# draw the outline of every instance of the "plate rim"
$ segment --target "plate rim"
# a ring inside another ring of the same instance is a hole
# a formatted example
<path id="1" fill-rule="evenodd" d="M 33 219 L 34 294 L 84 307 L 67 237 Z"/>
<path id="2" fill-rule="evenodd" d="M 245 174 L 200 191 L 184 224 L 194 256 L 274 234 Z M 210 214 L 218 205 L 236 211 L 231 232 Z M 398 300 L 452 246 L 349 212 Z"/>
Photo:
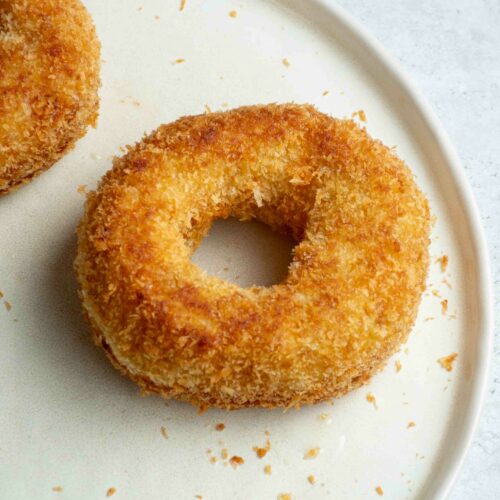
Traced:
<path id="1" fill-rule="evenodd" d="M 454 448 L 450 455 L 447 467 L 439 479 L 435 479 L 425 491 L 432 498 L 445 499 L 452 490 L 473 440 L 484 405 L 488 385 L 494 341 L 493 328 L 494 319 L 493 294 L 493 287 L 488 248 L 478 208 L 462 163 L 443 126 L 422 92 L 406 73 L 402 66 L 361 22 L 333 0 L 308 0 L 309 11 L 313 7 L 327 12 L 344 31 L 363 51 L 364 58 L 373 60 L 399 88 L 414 108 L 421 122 L 428 132 L 435 140 L 437 148 L 445 161 L 449 173 L 453 179 L 467 225 L 472 238 L 471 243 L 475 264 L 475 273 L 477 277 L 478 312 L 479 319 L 475 375 L 472 379 L 470 397 L 461 427 L 461 432 Z M 303 0 L 284 0 L 295 11 L 293 4 L 302 3 Z M 338 36 L 341 40 L 346 37 Z"/>

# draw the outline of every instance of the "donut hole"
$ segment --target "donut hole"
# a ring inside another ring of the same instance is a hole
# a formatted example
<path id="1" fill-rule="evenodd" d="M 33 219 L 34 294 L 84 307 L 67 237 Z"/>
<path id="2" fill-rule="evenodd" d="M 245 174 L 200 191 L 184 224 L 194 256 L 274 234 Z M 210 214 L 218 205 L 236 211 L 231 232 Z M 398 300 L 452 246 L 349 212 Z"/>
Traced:
<path id="1" fill-rule="evenodd" d="M 219 219 L 215 220 L 209 232 L 203 239 L 191 257 L 192 262 L 205 271 L 210 274 L 243 287 L 258 286 L 268 287 L 282 282 L 287 274 L 289 265 L 292 260 L 292 251 L 297 242 L 290 236 L 284 233 L 275 231 L 259 220 L 241 221 L 233 217 L 225 219 Z"/>

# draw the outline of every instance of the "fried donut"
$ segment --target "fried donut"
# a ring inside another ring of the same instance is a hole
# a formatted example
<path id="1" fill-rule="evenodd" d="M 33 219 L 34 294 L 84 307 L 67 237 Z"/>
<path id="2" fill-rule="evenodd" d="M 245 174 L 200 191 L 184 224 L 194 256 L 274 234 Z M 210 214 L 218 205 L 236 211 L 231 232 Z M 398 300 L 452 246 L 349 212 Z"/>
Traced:
<path id="1" fill-rule="evenodd" d="M 414 322 L 427 273 L 430 221 L 428 203 L 402 160 L 350 120 L 336 120 L 307 105 L 284 104 L 243 107 L 229 112 L 186 117 L 158 129 L 118 159 L 86 202 L 85 214 L 78 228 L 78 252 L 75 264 L 84 311 L 90 322 L 95 342 L 102 347 L 116 368 L 139 384 L 144 391 L 182 400 L 207 408 L 286 407 L 319 402 L 341 395 L 366 382 L 405 341 Z M 214 219 L 231 217 L 260 220 L 278 230 L 289 232 L 298 241 L 284 282 L 273 286 L 244 288 L 207 274 L 191 262 L 190 256 Z"/>
<path id="2" fill-rule="evenodd" d="M 91 18 L 79 0 L 0 0 L 0 196 L 27 182 L 51 166 L 66 153 L 85 132 L 89 125 L 95 126 L 97 117 L 100 59 L 100 47 Z"/>

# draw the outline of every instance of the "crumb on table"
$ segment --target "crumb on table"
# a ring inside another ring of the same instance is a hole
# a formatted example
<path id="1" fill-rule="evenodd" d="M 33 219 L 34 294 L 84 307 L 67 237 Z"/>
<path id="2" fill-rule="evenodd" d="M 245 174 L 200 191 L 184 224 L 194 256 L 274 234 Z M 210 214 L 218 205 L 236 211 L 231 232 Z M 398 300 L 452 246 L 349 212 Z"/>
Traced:
<path id="1" fill-rule="evenodd" d="M 445 369 L 450 372 L 453 370 L 453 364 L 457 358 L 459 354 L 455 352 L 447 356 L 438 359 L 438 363 Z"/>
<path id="2" fill-rule="evenodd" d="M 173 61 L 173 64 L 181 64 L 185 62 L 185 59 L 183 58 L 178 58 Z"/>
<path id="3" fill-rule="evenodd" d="M 183 11 L 185 7 L 186 3 L 186 0 L 181 0 L 180 3 L 180 11 Z"/>
<path id="4" fill-rule="evenodd" d="M 410 421 L 407 426 L 407 428 L 411 428 L 416 426 L 416 423 L 414 421 Z"/>
<path id="5" fill-rule="evenodd" d="M 5 307 L 8 312 L 12 309 L 12 305 L 8 301 L 4 301 L 4 303 Z"/>
<path id="6" fill-rule="evenodd" d="M 292 497 L 290 493 L 281 493 L 277 496 L 277 500 L 292 500 Z"/>

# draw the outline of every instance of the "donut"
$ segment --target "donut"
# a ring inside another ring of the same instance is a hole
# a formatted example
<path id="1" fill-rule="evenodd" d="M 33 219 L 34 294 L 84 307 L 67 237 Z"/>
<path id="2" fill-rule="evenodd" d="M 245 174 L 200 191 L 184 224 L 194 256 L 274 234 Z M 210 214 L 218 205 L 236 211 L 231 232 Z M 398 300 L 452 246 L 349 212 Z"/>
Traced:
<path id="1" fill-rule="evenodd" d="M 95 126 L 97 117 L 100 59 L 100 47 L 91 18 L 79 0 L 0 0 L 0 195 L 5 194 L 27 182 L 51 166 L 66 153 L 85 132 L 89 125 Z"/>
<path id="2" fill-rule="evenodd" d="M 144 392 L 194 403 L 201 408 L 294 407 L 335 398 L 367 382 L 405 342 L 416 317 L 427 274 L 430 218 L 427 200 L 417 186 L 410 170 L 396 154 L 351 121 L 331 118 L 309 105 L 277 104 L 244 107 L 226 112 L 185 117 L 157 129 L 116 160 L 87 200 L 84 215 L 78 227 L 78 248 L 75 265 L 84 312 L 90 323 L 96 344 L 102 347 L 114 366 L 137 383 Z M 227 218 L 258 219 L 278 231 L 287 232 L 297 241 L 285 280 L 273 286 L 245 288 L 210 275 L 191 262 L 190 257 L 214 220 Z"/>

